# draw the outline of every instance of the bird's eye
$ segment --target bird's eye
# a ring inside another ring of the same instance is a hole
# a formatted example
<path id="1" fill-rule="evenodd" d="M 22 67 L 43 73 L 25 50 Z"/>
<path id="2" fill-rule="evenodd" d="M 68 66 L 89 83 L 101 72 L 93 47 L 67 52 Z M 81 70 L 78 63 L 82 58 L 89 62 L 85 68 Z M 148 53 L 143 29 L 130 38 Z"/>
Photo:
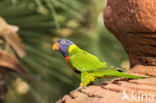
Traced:
<path id="1" fill-rule="evenodd" d="M 61 41 L 62 45 L 63 44 L 67 43 L 65 41 Z"/>

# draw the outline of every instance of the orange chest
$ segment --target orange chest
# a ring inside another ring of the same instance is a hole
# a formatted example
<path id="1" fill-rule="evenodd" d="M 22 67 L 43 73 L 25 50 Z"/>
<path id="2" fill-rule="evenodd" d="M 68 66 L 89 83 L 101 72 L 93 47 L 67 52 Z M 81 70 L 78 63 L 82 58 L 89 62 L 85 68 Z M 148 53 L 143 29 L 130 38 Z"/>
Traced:
<path id="1" fill-rule="evenodd" d="M 75 71 L 75 70 L 70 63 L 70 56 L 66 56 L 68 57 L 65 57 L 65 59 L 69 67 L 74 71 Z"/>

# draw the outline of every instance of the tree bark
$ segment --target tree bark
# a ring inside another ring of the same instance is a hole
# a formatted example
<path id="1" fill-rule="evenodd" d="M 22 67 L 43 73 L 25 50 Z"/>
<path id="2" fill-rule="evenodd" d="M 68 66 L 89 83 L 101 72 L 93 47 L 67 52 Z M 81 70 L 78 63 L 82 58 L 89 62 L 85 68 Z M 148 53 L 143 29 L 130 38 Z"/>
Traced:
<path id="1" fill-rule="evenodd" d="M 109 30 L 117 37 L 122 44 L 124 48 L 128 54 L 130 61 L 131 67 L 133 67 L 140 64 L 143 65 L 151 65 L 149 66 L 155 65 L 156 67 L 156 11 L 156 1 L 154 0 L 108 0 L 108 2 L 107 6 L 105 10 L 104 17 L 104 21 L 107 28 Z"/>
<path id="2" fill-rule="evenodd" d="M 104 13 L 104 21 L 105 25 L 109 31 L 111 31 L 122 44 L 125 50 L 128 54 L 130 60 L 131 68 L 128 72 L 129 73 L 137 75 L 150 77 L 150 78 L 134 80 L 119 79 L 115 79 L 110 82 L 106 83 L 105 84 L 104 82 L 102 86 L 89 86 L 83 89 L 72 92 L 68 95 L 66 95 L 60 100 L 56 103 L 115 103 L 113 102 L 122 103 L 150 103 L 156 103 L 156 77 L 155 79 L 156 73 L 156 11 L 156 1 L 154 0 L 108 0 L 107 6 Z"/>

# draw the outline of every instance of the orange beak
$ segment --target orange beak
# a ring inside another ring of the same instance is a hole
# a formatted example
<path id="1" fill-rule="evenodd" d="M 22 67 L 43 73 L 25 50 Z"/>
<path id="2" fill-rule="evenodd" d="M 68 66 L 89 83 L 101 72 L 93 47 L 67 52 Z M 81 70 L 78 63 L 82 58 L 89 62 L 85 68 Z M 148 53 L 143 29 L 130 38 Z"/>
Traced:
<path id="1" fill-rule="evenodd" d="M 52 49 L 55 50 L 59 50 L 59 43 L 55 43 L 54 45 L 53 43 Z"/>

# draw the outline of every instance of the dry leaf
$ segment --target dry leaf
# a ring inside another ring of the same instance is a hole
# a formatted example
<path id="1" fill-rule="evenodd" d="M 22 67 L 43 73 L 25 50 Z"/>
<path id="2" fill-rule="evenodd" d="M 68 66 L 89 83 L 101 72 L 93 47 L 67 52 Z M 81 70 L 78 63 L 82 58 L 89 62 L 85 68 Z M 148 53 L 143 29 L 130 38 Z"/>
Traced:
<path id="1" fill-rule="evenodd" d="M 18 73 L 28 81 L 29 81 L 29 78 L 28 73 L 25 67 L 20 63 L 18 59 L 15 59 L 17 58 L 7 52 L 3 50 L 0 50 L 0 68 L 1 68 L 13 71 Z"/>
<path id="2" fill-rule="evenodd" d="M 16 54 L 20 57 L 24 57 L 25 55 L 24 46 L 16 32 L 20 29 L 16 26 L 10 25 L 9 25 L 4 21 L 5 20 L 0 17 L 0 36 L 5 39 L 8 44 L 12 47 Z"/>

